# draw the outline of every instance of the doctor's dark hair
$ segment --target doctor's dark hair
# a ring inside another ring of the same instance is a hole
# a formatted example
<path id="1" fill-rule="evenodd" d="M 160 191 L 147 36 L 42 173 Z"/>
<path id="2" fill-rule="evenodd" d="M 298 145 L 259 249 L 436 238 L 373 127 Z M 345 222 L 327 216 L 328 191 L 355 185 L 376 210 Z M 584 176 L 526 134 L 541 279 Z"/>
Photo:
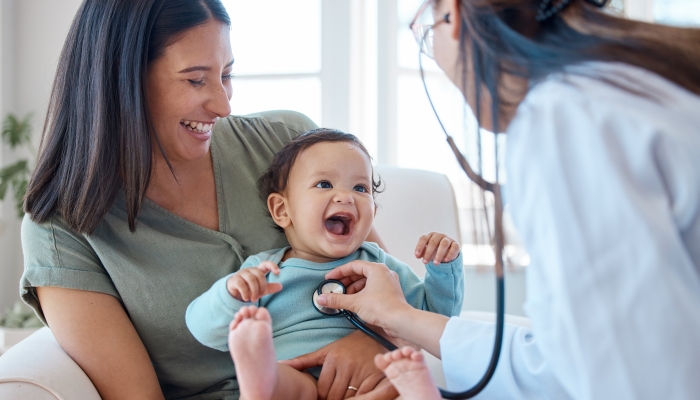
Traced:
<path id="1" fill-rule="evenodd" d="M 449 16 L 460 25 L 460 60 L 463 76 L 467 76 L 467 67 L 473 65 L 473 80 L 462 82 L 463 89 L 473 85 L 475 96 L 475 115 L 480 123 L 482 100 L 486 97 L 491 97 L 490 108 L 494 130 L 498 133 L 498 116 L 505 114 L 506 107 L 513 107 L 501 99 L 502 94 L 511 89 L 502 84 L 504 73 L 523 78 L 535 84 L 550 74 L 562 71 L 566 66 L 591 61 L 618 62 L 646 69 L 700 96 L 700 29 L 674 27 L 625 19 L 603 11 L 583 0 L 572 0 L 568 6 L 545 21 L 537 22 L 536 16 L 543 0 L 461 0 L 458 5 L 460 16 Z M 636 91 L 635 86 L 624 85 L 623 89 Z"/>
<path id="2" fill-rule="evenodd" d="M 276 153 L 268 169 L 257 182 L 261 197 L 266 204 L 269 194 L 276 193 L 283 193 L 287 186 L 292 167 L 300 154 L 305 150 L 319 143 L 332 142 L 345 142 L 353 145 L 361 150 L 372 160 L 371 156 L 365 147 L 356 136 L 335 129 L 319 128 L 304 133 L 291 140 Z M 372 175 L 372 193 L 373 197 L 382 192 L 382 182 L 379 176 L 376 181 Z"/>
<path id="3" fill-rule="evenodd" d="M 130 231 L 135 231 L 136 223 L 150 179 L 154 140 L 159 151 L 168 159 L 156 137 L 146 99 L 146 76 L 149 65 L 163 54 L 166 48 L 188 30 L 212 20 L 218 21 L 230 26 L 230 19 L 220 0 L 84 0 L 73 21 L 61 53 L 52 90 L 36 165 L 28 185 L 25 200 L 25 210 L 35 222 L 43 222 L 58 214 L 72 230 L 82 233 L 91 233 L 106 215 L 119 191 L 123 189 Z"/>

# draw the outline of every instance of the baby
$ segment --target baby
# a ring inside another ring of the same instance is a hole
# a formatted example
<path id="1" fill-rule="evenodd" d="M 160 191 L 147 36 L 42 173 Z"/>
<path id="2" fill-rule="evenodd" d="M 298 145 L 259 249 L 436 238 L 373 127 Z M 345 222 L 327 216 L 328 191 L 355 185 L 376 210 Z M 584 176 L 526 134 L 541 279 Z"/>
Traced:
<path id="1" fill-rule="evenodd" d="M 345 318 L 324 316 L 312 306 L 312 295 L 328 271 L 355 260 L 383 263 L 396 272 L 407 300 L 414 307 L 450 316 L 459 315 L 463 299 L 463 270 L 459 244 L 442 234 L 432 233 L 421 237 L 415 254 L 427 264 L 425 280 L 421 281 L 409 267 L 387 254 L 374 243 L 364 242 L 371 230 L 376 210 L 375 200 L 378 184 L 374 181 L 370 155 L 355 136 L 335 130 L 318 129 L 306 133 L 289 142 L 275 156 L 267 173 L 260 179 L 259 186 L 275 224 L 284 231 L 290 246 L 265 252 L 249 257 L 238 271 L 221 279 L 188 306 L 186 317 L 187 326 L 198 341 L 212 348 L 230 352 L 234 361 L 242 399 L 317 399 L 316 380 L 309 371 L 303 372 L 275 361 L 290 359 L 316 350 L 353 332 L 356 328 Z"/>

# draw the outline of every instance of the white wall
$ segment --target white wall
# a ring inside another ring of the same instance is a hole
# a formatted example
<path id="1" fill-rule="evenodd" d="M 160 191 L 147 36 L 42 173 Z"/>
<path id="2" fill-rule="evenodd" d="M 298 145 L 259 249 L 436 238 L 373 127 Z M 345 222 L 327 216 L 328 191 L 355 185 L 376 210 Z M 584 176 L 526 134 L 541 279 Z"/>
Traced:
<path id="1" fill-rule="evenodd" d="M 73 17 L 80 4 L 80 0 L 0 0 L 0 91 L 2 95 L 0 101 L 0 116 L 4 117 L 8 111 L 22 116 L 28 113 L 33 113 L 32 126 L 35 143 L 38 144 L 53 79 L 58 58 Z M 22 259 L 20 239 L 20 222 L 14 213 L 14 205 L 7 201 L 0 205 L 0 226 L 0 310 L 3 310 L 19 299 L 18 284 L 22 271 Z M 18 154 L 11 154 L 7 148 L 0 148 L 0 165 L 5 165 L 15 159 Z"/>

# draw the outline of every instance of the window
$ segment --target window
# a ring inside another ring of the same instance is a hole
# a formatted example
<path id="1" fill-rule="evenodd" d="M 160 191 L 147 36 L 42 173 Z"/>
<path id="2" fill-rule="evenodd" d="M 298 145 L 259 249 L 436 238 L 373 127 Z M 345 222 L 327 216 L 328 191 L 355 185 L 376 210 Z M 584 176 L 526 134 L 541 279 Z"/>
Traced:
<path id="1" fill-rule="evenodd" d="M 427 100 L 418 71 L 418 48 L 407 25 L 423 0 L 345 0 L 341 1 L 303 0 L 266 0 L 262 1 L 224 0 L 232 19 L 232 45 L 235 57 L 232 107 L 234 115 L 273 109 L 292 109 L 306 114 L 318 124 L 351 132 L 364 142 L 374 159 L 380 163 L 431 170 L 447 174 L 454 186 L 460 211 L 463 243 L 489 242 L 475 232 L 485 230 L 484 204 L 491 214 L 494 204 L 489 196 L 483 198 L 461 170 L 444 139 L 444 135 Z M 488 132 L 478 132 L 473 114 L 465 104 L 460 93 L 429 58 L 423 58 L 427 85 L 436 108 L 447 130 L 476 168 L 477 162 L 477 139 L 481 139 L 483 176 L 493 182 L 495 173 L 494 154 L 496 145 L 494 135 Z M 678 25 L 700 25 L 700 2 L 696 0 L 611 0 L 611 12 L 622 12 L 631 17 Z M 517 268 L 530 263 L 506 214 L 507 253 L 511 265 Z M 488 246 L 475 246 L 464 254 L 476 255 L 465 263 L 475 265 L 493 263 L 493 257 Z M 498 137 L 499 150 L 505 149 L 505 135 Z M 506 155 L 501 151 L 501 162 Z"/>
<path id="2" fill-rule="evenodd" d="M 364 142 L 374 159 L 380 163 L 437 171 L 448 175 L 454 185 L 460 210 L 463 242 L 473 243 L 475 227 L 484 228 L 485 214 L 472 211 L 483 208 L 483 201 L 456 162 L 427 100 L 418 71 L 418 48 L 407 26 L 422 0 L 356 0 L 340 1 L 300 0 L 296 1 L 270 0 L 255 2 L 239 0 L 223 0 L 232 20 L 231 41 L 234 55 L 232 113 L 238 115 L 273 109 L 290 109 L 304 113 L 321 126 L 333 127 L 354 133 Z M 461 94 L 430 59 L 424 58 L 428 86 L 435 105 L 448 131 L 463 149 L 469 149 L 469 160 L 476 160 L 476 123 L 470 110 L 465 106 Z M 491 133 L 482 133 L 484 176 L 494 180 L 493 153 L 494 139 Z M 464 253 L 476 256 L 466 262 L 473 265 L 493 263 L 493 256 L 489 246 Z M 486 197 L 487 208 L 493 210 L 492 200 Z M 489 242 L 481 236 L 481 243 Z"/>
<path id="3" fill-rule="evenodd" d="M 234 57 L 233 97 L 231 101 L 232 113 L 238 115 L 273 109 L 288 109 L 304 113 L 317 123 L 322 122 L 321 79 L 322 71 L 321 48 L 321 0 L 298 0 L 294 1 L 274 0 L 259 1 L 223 0 L 232 20 L 231 41 Z"/>
<path id="4" fill-rule="evenodd" d="M 670 25 L 687 26 L 700 26 L 700 1 L 696 0 L 653 0 L 652 13 L 653 18 L 656 22 Z"/>

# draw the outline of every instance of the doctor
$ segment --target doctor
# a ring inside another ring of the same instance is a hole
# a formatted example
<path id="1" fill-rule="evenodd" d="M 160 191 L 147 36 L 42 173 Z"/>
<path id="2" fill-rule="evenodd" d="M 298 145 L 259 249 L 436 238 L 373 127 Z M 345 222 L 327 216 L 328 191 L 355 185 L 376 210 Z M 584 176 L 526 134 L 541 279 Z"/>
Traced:
<path id="1" fill-rule="evenodd" d="M 434 19 L 428 30 L 417 36 L 422 50 L 436 62 L 459 89 L 485 129 L 507 133 L 507 193 L 515 224 L 530 252 L 531 264 L 528 268 L 526 312 L 532 320 L 533 330 L 506 325 L 497 372 L 479 397 L 499 399 L 698 399 L 700 388 L 700 30 L 676 28 L 621 19 L 601 11 L 594 0 L 428 0 L 420 10 Z M 440 316 L 407 306 L 395 276 L 383 265 L 356 261 L 328 273 L 327 279 L 345 279 L 359 293 L 348 295 L 321 295 L 318 300 L 322 305 L 354 311 L 364 320 L 392 332 L 441 358 L 450 391 L 466 390 L 482 377 L 493 347 L 494 324 Z M 375 359 L 405 399 L 439 398 L 420 354 L 406 347 Z"/>

